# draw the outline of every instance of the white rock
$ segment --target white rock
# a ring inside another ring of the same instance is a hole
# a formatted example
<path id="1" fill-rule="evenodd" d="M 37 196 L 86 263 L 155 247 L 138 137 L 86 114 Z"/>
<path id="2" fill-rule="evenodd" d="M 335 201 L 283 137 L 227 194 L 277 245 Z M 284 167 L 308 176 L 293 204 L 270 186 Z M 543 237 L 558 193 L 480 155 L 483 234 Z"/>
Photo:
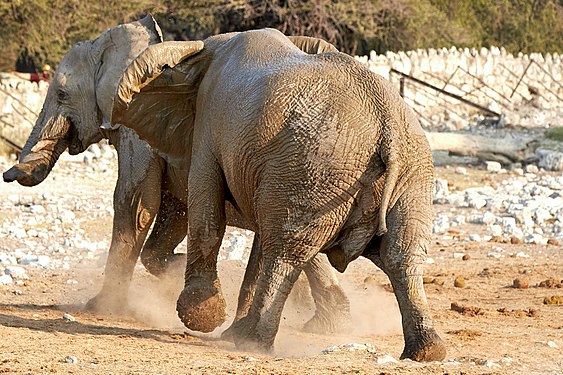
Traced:
<path id="1" fill-rule="evenodd" d="M 6 229 L 8 229 L 8 233 L 12 235 L 16 238 L 20 238 L 19 239 L 28 237 L 27 236 L 27 234 L 26 230 L 20 227 L 14 226 L 10 226 Z"/>
<path id="2" fill-rule="evenodd" d="M 540 244 L 544 245 L 548 243 L 547 242 L 548 239 L 543 237 L 542 235 L 536 234 L 529 234 L 525 236 L 524 235 L 523 241 L 524 243 L 531 244 Z"/>
<path id="3" fill-rule="evenodd" d="M 73 322 L 76 321 L 75 317 L 70 314 L 66 313 L 64 314 L 63 315 L 63 319 L 69 321 Z"/>
<path id="4" fill-rule="evenodd" d="M 501 367 L 498 363 L 494 363 L 496 362 L 492 360 L 487 360 L 483 362 L 483 365 L 492 369 L 495 368 L 501 368 Z"/>
<path id="5" fill-rule="evenodd" d="M 74 356 L 66 356 L 63 361 L 66 363 L 73 364 L 74 364 L 78 363 L 78 358 Z"/>
<path id="6" fill-rule="evenodd" d="M 45 214 L 47 211 L 45 207 L 41 205 L 35 204 L 37 205 L 32 205 L 30 208 L 30 212 L 34 213 L 35 214 Z"/>
<path id="7" fill-rule="evenodd" d="M 494 236 L 501 236 L 503 235 L 503 231 L 501 226 L 499 225 L 494 224 L 489 226 L 490 233 Z"/>
<path id="8" fill-rule="evenodd" d="M 17 263 L 24 265 L 32 265 L 47 266 L 50 262 L 50 257 L 46 255 L 26 255 L 26 256 L 19 259 Z"/>
<path id="9" fill-rule="evenodd" d="M 58 219 L 63 223 L 71 223 L 75 220 L 76 216 L 73 211 L 66 210 L 57 216 L 57 220 Z"/>
<path id="10" fill-rule="evenodd" d="M 525 171 L 526 173 L 537 174 L 539 171 L 538 167 L 536 165 L 530 164 L 525 167 Z"/>
<path id="11" fill-rule="evenodd" d="M 466 223 L 466 217 L 463 215 L 457 215 L 452 218 L 452 223 L 456 224 L 461 225 Z"/>
<path id="12" fill-rule="evenodd" d="M 255 358 L 250 356 L 245 356 L 243 360 L 246 362 L 257 361 L 259 360 Z"/>
<path id="13" fill-rule="evenodd" d="M 378 364 L 394 363 L 398 363 L 398 361 L 390 355 L 384 354 L 385 355 L 380 355 L 376 356 L 375 362 Z"/>
<path id="14" fill-rule="evenodd" d="M 545 344 L 551 348 L 555 348 L 555 349 L 559 348 L 557 344 L 555 344 L 557 343 L 551 340 L 550 340 Z"/>
<path id="15" fill-rule="evenodd" d="M 434 194 L 433 192 L 434 198 L 433 197 L 434 203 L 443 204 L 448 203 L 447 200 L 449 193 L 448 182 L 446 181 L 448 180 L 436 178 L 434 182 Z"/>
<path id="16" fill-rule="evenodd" d="M 17 260 L 15 256 L 10 254 L 2 253 L 0 253 L 0 264 L 17 264 Z"/>
<path id="17" fill-rule="evenodd" d="M 486 206 L 487 204 L 487 200 L 479 196 L 477 196 L 473 195 L 466 198 L 466 200 L 469 206 L 473 208 L 480 209 Z"/>
<path id="18" fill-rule="evenodd" d="M 503 257 L 503 255 L 496 252 L 489 252 L 487 255 L 487 257 L 491 257 L 494 258 L 499 259 Z"/>
<path id="19" fill-rule="evenodd" d="M 24 268 L 16 266 L 9 266 L 5 267 L 4 272 L 5 274 L 11 276 L 12 279 L 27 279 L 28 277 Z"/>
<path id="20" fill-rule="evenodd" d="M 93 154 L 94 154 L 94 157 L 98 159 L 101 158 L 102 154 L 102 152 L 99 145 L 96 143 L 94 143 L 89 146 L 87 150 Z"/>
<path id="21" fill-rule="evenodd" d="M 469 240 L 474 242 L 478 242 L 481 241 L 481 236 L 478 234 L 470 234 L 469 236 Z"/>
<path id="22" fill-rule="evenodd" d="M 467 175 L 468 173 L 466 168 L 462 167 L 457 167 L 455 170 L 455 172 L 456 174 Z"/>
<path id="23" fill-rule="evenodd" d="M 443 214 L 441 214 L 433 221 L 432 230 L 433 233 L 437 233 L 438 234 L 446 232 L 450 227 L 449 219 L 447 215 Z"/>
<path id="24" fill-rule="evenodd" d="M 519 176 L 523 176 L 524 174 L 524 170 L 521 168 L 514 168 L 513 171 L 513 173 Z"/>
<path id="25" fill-rule="evenodd" d="M 493 213 L 489 212 L 485 212 L 482 217 L 482 223 L 485 224 L 492 224 L 496 222 L 497 218 Z"/>
<path id="26" fill-rule="evenodd" d="M 501 164 L 499 162 L 493 161 L 486 161 L 486 170 L 490 172 L 500 172 L 502 168 Z"/>
<path id="27" fill-rule="evenodd" d="M 11 276 L 7 274 L 4 274 L 0 275 L 0 285 L 9 285 L 13 283 L 13 280 Z"/>

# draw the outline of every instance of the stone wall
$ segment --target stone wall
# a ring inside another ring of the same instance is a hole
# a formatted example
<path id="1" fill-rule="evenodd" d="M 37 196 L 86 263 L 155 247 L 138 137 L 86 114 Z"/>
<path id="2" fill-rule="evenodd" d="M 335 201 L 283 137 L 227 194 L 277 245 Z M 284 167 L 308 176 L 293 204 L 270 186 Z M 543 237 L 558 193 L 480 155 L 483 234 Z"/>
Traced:
<path id="1" fill-rule="evenodd" d="M 505 115 L 507 124 L 532 126 L 563 125 L 558 121 L 558 115 L 563 109 L 563 56 L 556 54 L 548 54 L 535 53 L 527 55 L 521 53 L 515 56 L 498 47 L 475 49 L 449 48 L 421 50 L 402 52 L 389 52 L 378 56 L 373 50 L 369 56 L 356 57 L 368 65 L 371 70 L 390 80 L 399 88 L 400 75 L 391 73 L 391 68 L 417 78 L 449 92 L 463 97 L 479 105 Z M 471 116 L 481 111 L 437 91 L 406 79 L 404 93 L 405 100 L 420 115 L 423 125 L 430 127 L 441 124 L 449 130 L 465 128 Z M 530 108 L 556 113 L 545 123 L 535 124 L 522 118 L 522 109 Z"/>
<path id="2" fill-rule="evenodd" d="M 23 79 L 9 73 L 0 73 L 0 135 L 5 137 L 22 146 L 25 142 L 37 117 L 40 112 L 49 86 L 46 82 L 34 83 Z M 0 150 L 5 149 L 5 144 L 0 140 Z"/>

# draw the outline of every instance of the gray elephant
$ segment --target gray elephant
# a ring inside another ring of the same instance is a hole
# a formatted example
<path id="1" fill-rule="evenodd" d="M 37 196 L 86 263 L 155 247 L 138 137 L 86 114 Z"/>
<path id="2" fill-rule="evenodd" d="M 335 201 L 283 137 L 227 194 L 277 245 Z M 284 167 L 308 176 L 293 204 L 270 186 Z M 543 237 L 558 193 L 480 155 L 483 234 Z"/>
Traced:
<path id="1" fill-rule="evenodd" d="M 104 137 L 114 144 L 118 154 L 119 172 L 114 194 L 114 212 L 112 240 L 106 265 L 104 282 L 101 292 L 87 303 L 87 308 L 94 311 L 115 312 L 126 308 L 127 295 L 135 264 L 140 255 L 142 262 L 150 273 L 159 276 L 175 258 L 185 263 L 174 254 L 174 249 L 185 238 L 187 230 L 187 171 L 170 165 L 131 130 L 126 128 L 113 129 L 109 124 L 114 95 L 119 79 L 130 62 L 149 45 L 162 42 L 160 29 L 152 16 L 147 16 L 140 21 L 118 26 L 103 33 L 96 40 L 77 43 L 63 58 L 48 91 L 41 113 L 21 154 L 19 163 L 3 174 L 5 182 L 16 181 L 25 186 L 34 186 L 46 178 L 62 152 L 68 147 L 70 154 L 77 154 Z M 304 328 L 311 331 L 335 332 L 349 325 L 349 302 L 326 258 L 317 257 L 306 270 L 317 309 L 315 315 Z M 241 289 L 235 322 L 246 315 L 253 294 L 260 265 L 258 235 L 253 246 L 254 251 Z M 308 52 L 315 52 L 332 46 L 314 38 L 294 37 L 295 43 Z M 230 225 L 251 229 L 232 207 L 227 207 L 227 220 Z M 217 310 L 217 315 L 225 319 L 224 308 Z M 145 241 L 153 220 L 154 227 Z"/>
<path id="2" fill-rule="evenodd" d="M 223 299 L 215 270 L 219 247 L 225 230 L 227 201 L 259 233 L 263 267 L 248 315 L 233 326 L 234 341 L 238 348 L 271 350 L 279 325 L 282 309 L 289 293 L 300 273 L 319 252 L 326 253 L 332 265 L 340 271 L 362 254 L 388 274 L 401 310 L 405 346 L 401 357 L 421 361 L 442 360 L 445 356 L 445 345 L 433 327 L 422 281 L 422 268 L 430 240 L 433 165 L 429 145 L 416 117 L 388 82 L 349 56 L 336 52 L 309 55 L 296 48 L 288 38 L 276 30 L 267 29 L 213 36 L 203 41 L 167 42 L 147 48 L 127 69 L 117 89 L 111 122 L 129 127 L 166 155 L 170 162 L 182 168 L 190 168 L 188 180 L 188 256 L 184 288 L 177 302 L 177 312 L 187 328 L 198 330 L 222 323 L 214 314 Z"/>

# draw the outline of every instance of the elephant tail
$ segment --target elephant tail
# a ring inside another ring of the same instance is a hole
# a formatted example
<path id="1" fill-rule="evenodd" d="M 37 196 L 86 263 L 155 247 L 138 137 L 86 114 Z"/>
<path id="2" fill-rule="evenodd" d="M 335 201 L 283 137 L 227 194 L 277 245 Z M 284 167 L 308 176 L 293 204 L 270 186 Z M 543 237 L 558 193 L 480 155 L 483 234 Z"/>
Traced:
<path id="1" fill-rule="evenodd" d="M 379 216 L 378 227 L 376 233 L 377 236 L 381 236 L 387 232 L 386 217 L 393 192 L 397 184 L 400 172 L 399 163 L 396 157 L 391 153 L 388 155 L 388 160 L 386 163 L 386 174 L 381 198 L 381 202 L 378 215 Z"/>

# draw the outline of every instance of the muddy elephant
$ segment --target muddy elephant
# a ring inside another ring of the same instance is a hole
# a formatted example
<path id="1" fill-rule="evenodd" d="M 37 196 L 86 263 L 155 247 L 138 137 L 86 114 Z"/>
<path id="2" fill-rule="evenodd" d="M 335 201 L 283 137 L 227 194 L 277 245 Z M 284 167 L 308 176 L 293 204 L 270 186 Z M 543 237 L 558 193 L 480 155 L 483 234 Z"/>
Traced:
<path id="1" fill-rule="evenodd" d="M 160 276 L 173 260 L 184 261 L 173 250 L 185 238 L 187 230 L 187 170 L 174 167 L 131 130 L 126 128 L 112 128 L 109 124 L 114 95 L 119 79 L 130 62 L 149 45 L 162 42 L 160 28 L 150 15 L 139 21 L 114 27 L 103 33 L 96 40 L 77 43 L 63 58 L 50 86 L 40 115 L 22 152 L 19 163 L 3 174 L 4 181 L 17 181 L 24 186 L 35 186 L 46 178 L 62 152 L 68 147 L 70 154 L 77 154 L 104 137 L 114 145 L 118 154 L 118 178 L 114 193 L 114 215 L 112 237 L 102 290 L 87 303 L 87 308 L 94 311 L 117 312 L 126 308 L 127 295 L 135 264 L 140 255 L 142 263 L 150 273 Z M 338 332 L 349 324 L 349 302 L 326 258 L 319 257 L 305 270 L 317 308 L 314 317 L 304 326 L 308 331 Z M 259 254 L 255 251 L 241 289 L 235 322 L 246 315 L 256 282 L 255 272 L 259 270 Z M 305 50 L 312 53 L 332 46 L 316 39 L 295 36 L 294 42 Z M 227 222 L 231 225 L 253 230 L 232 207 L 227 207 Z M 217 315 L 225 319 L 224 309 L 217 309 Z M 259 249 L 258 234 L 253 248 Z M 153 220 L 155 225 L 148 235 Z"/>
<path id="2" fill-rule="evenodd" d="M 234 344 L 243 349 L 272 350 L 284 303 L 300 273 L 318 253 L 326 253 L 332 265 L 342 273 L 353 259 L 363 255 L 384 271 L 391 281 L 401 312 L 405 346 L 401 357 L 421 361 L 440 360 L 445 357 L 445 346 L 433 326 L 423 286 L 423 264 L 431 238 L 431 198 L 434 174 L 430 148 L 418 120 L 389 82 L 372 72 L 348 55 L 332 52 L 310 55 L 304 53 L 279 31 L 266 29 L 213 36 L 203 41 L 167 42 L 149 47 L 130 64 L 122 78 L 116 93 L 111 123 L 132 128 L 152 146 L 164 153 L 172 164 L 189 169 L 188 186 L 188 256 L 184 288 L 177 302 L 177 312 L 186 326 L 192 329 L 219 323 L 210 313 L 223 303 L 215 270 L 218 252 L 226 223 L 226 202 L 259 232 L 263 267 L 248 315 L 233 326 Z"/>

